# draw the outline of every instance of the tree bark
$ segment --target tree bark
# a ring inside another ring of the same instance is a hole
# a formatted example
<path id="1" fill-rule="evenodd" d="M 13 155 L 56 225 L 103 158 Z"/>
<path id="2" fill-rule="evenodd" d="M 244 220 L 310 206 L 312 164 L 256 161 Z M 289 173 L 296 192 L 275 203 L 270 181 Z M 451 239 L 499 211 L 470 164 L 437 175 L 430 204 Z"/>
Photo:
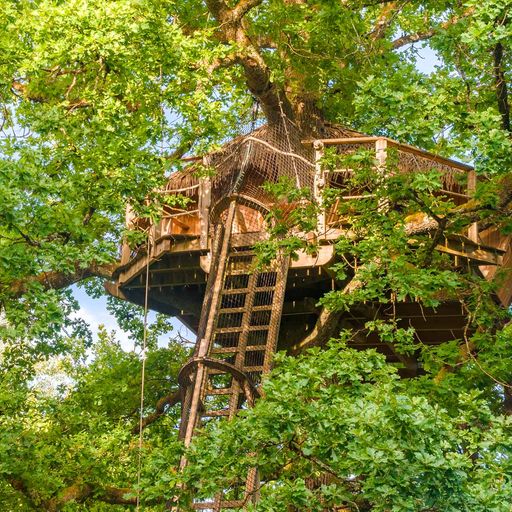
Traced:
<path id="1" fill-rule="evenodd" d="M 165 414 L 167 408 L 171 407 L 182 401 L 181 400 L 181 393 L 179 390 L 162 397 L 157 401 L 154 412 L 143 418 L 141 422 L 134 426 L 131 431 L 132 434 L 138 434 L 141 429 L 144 429 L 156 421 Z"/>
<path id="2" fill-rule="evenodd" d="M 508 96 L 507 84 L 503 67 L 504 48 L 502 43 L 498 41 L 493 50 L 493 55 L 495 86 L 498 108 L 502 121 L 502 128 L 506 131 L 511 132 L 510 111 Z"/>
<path id="3" fill-rule="evenodd" d="M 275 123 L 280 121 L 283 114 L 288 118 L 293 119 L 293 109 L 283 89 L 279 87 L 271 81 L 271 72 L 260 52 L 258 47 L 252 41 L 248 34 L 246 22 L 244 18 L 250 10 L 261 4 L 262 0 L 240 0 L 232 9 L 222 0 L 207 0 L 207 5 L 210 12 L 217 20 L 219 24 L 218 30 L 222 41 L 226 43 L 236 43 L 240 48 L 235 55 L 234 62 L 241 65 L 244 71 L 247 86 L 252 95 L 257 98 L 269 123 Z"/>
<path id="4" fill-rule="evenodd" d="M 77 264 L 75 272 L 71 273 L 52 271 L 54 272 L 46 272 L 33 276 L 29 276 L 23 279 L 16 280 L 3 290 L 12 298 L 19 298 L 29 290 L 32 284 L 41 285 L 45 290 L 54 289 L 61 289 L 81 281 L 90 277 L 100 277 L 110 279 L 119 265 L 118 263 L 106 264 L 91 264 L 85 268 L 80 268 Z"/>

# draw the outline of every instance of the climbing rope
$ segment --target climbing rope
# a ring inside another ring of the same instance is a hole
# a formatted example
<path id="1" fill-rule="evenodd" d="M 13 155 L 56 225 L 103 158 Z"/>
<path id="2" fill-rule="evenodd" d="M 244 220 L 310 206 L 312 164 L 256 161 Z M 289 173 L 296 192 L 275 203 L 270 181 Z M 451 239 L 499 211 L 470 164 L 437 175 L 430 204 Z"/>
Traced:
<path id="1" fill-rule="evenodd" d="M 141 475 L 142 465 L 144 429 L 143 421 L 144 415 L 145 376 L 146 368 L 147 336 L 148 338 L 148 307 L 149 289 L 150 273 L 149 275 L 151 252 L 151 223 L 147 231 L 147 249 L 145 275 L 146 273 L 144 296 L 143 330 L 141 376 L 139 423 L 138 457 L 137 470 L 137 482 L 136 511 L 140 512 L 141 484 Z M 159 152 L 162 158 L 164 151 L 164 144 L 165 110 L 163 100 L 163 69 L 160 63 L 159 71 L 160 93 L 160 139 Z"/>
<path id="2" fill-rule="evenodd" d="M 151 246 L 150 243 L 150 234 L 148 231 L 147 242 L 146 275 L 145 283 L 144 306 L 143 327 L 142 354 L 141 381 L 140 401 L 139 420 L 139 430 L 138 453 L 137 482 L 136 511 L 139 512 L 140 508 L 140 494 L 141 472 L 142 464 L 143 442 L 143 421 L 144 403 L 145 381 L 146 357 L 147 340 L 148 330 L 147 326 L 148 322 L 148 308 L 149 286 L 149 273 Z"/>

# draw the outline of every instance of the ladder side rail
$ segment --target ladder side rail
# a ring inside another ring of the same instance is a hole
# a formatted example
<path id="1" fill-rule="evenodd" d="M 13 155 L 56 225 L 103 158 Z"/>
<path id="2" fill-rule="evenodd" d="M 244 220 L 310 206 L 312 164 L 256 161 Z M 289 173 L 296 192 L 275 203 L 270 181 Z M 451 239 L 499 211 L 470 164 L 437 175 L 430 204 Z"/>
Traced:
<path id="1" fill-rule="evenodd" d="M 197 356 L 201 358 L 206 356 L 210 347 L 212 334 L 219 303 L 220 293 L 223 285 L 232 225 L 234 217 L 236 202 L 233 200 L 230 204 L 220 252 L 218 265 L 215 272 L 211 274 L 214 281 L 212 289 L 211 300 L 209 309 L 204 311 L 207 317 L 204 333 L 200 338 L 198 335 L 197 348 Z M 200 401 L 207 374 L 207 367 L 203 364 L 199 363 L 197 367 L 193 388 L 190 409 L 184 435 L 184 442 L 187 447 L 190 445 L 199 417 L 199 411 Z"/>

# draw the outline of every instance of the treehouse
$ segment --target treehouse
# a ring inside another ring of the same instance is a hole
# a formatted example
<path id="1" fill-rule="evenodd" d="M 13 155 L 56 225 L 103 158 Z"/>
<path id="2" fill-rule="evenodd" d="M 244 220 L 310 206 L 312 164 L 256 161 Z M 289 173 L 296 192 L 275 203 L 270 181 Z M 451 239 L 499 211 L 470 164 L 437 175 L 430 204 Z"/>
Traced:
<path id="1" fill-rule="evenodd" d="M 349 188 L 348 182 L 355 169 L 324 166 L 324 154 L 327 149 L 337 155 L 350 155 L 362 150 L 371 155 L 374 168 L 385 176 L 392 157 L 394 172 L 411 173 L 436 169 L 442 173 L 443 186 L 438 193 L 451 199 L 456 206 L 470 199 L 476 184 L 475 172 L 470 166 L 382 137 L 369 137 L 350 130 L 328 125 L 321 139 L 303 141 L 290 123 L 283 126 L 263 126 L 226 144 L 218 151 L 190 161 L 182 170 L 171 175 L 163 193 L 171 195 L 181 194 L 189 198 L 185 208 L 164 207 L 159 224 L 147 225 L 127 210 L 126 223 L 129 228 L 141 227 L 147 230 L 149 243 L 133 247 L 123 244 L 121 265 L 114 281 L 106 287 L 113 296 L 141 305 L 145 302 L 146 274 L 148 270 L 148 304 L 151 309 L 177 317 L 198 336 L 193 356 L 182 369 L 179 378 L 182 394 L 181 436 L 188 445 L 197 425 L 220 418 L 230 418 L 241 408 L 251 405 L 259 395 L 258 386 L 262 375 L 270 370 L 275 350 L 297 351 L 322 341 L 320 333 L 324 320 L 318 301 L 327 291 L 350 288 L 350 277 L 340 281 L 330 268 L 340 257 L 334 250 L 335 241 L 351 231 L 347 220 L 340 212 L 340 202 L 367 198 L 373 191 Z M 436 344 L 463 337 L 467 318 L 459 303 L 446 300 L 436 309 L 426 308 L 411 300 L 393 304 L 358 304 L 336 319 L 326 332 L 333 334 L 347 327 L 358 333 L 351 342 L 355 348 L 376 348 L 398 367 L 402 376 L 413 376 L 422 371 L 415 356 L 403 356 L 364 328 L 367 320 L 397 318 L 401 327 L 414 327 L 417 336 L 424 344 Z M 318 206 L 315 230 L 296 234 L 315 243 L 315 253 L 298 252 L 295 259 L 280 253 L 266 268 L 255 267 L 254 245 L 269 238 L 267 215 L 277 205 L 285 215 L 301 204 L 279 204 L 264 184 L 278 182 L 284 178 L 295 187 L 306 191 L 310 201 Z M 466 232 L 444 237 L 436 243 L 436 250 L 448 255 L 454 266 L 492 279 L 500 267 L 512 268 L 512 250 L 509 237 L 491 228 L 481 229 L 475 224 Z M 241 507 L 249 500 L 257 500 L 257 475 L 253 470 L 241 484 L 208 501 L 193 504 L 196 510 L 218 510 Z M 511 272 L 494 299 L 507 308 L 512 300 L 512 277 Z M 325 189 L 337 189 L 336 201 L 324 204 Z M 412 234 L 427 219 L 411 222 Z"/>

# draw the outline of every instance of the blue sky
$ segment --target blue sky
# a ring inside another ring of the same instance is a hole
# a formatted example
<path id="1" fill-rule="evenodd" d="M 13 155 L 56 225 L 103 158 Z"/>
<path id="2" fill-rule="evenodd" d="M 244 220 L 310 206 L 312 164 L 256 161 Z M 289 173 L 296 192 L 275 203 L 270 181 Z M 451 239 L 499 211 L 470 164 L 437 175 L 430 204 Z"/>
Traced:
<path id="1" fill-rule="evenodd" d="M 80 309 L 77 314 L 77 316 L 87 322 L 90 326 L 95 337 L 101 324 L 109 331 L 115 330 L 117 338 L 120 342 L 123 349 L 129 351 L 133 349 L 133 342 L 128 339 L 128 334 L 118 327 L 116 320 L 107 310 L 107 298 L 103 297 L 96 299 L 89 296 L 82 287 L 72 286 L 73 293 L 80 305 Z M 172 319 L 172 323 L 174 328 L 174 332 L 179 334 L 186 339 L 195 342 L 195 335 L 188 329 L 177 319 Z M 155 319 L 155 312 L 150 312 L 148 318 L 150 322 Z M 160 340 L 160 345 L 165 346 L 167 341 L 163 336 Z M 171 332 L 168 336 L 173 336 Z"/>

